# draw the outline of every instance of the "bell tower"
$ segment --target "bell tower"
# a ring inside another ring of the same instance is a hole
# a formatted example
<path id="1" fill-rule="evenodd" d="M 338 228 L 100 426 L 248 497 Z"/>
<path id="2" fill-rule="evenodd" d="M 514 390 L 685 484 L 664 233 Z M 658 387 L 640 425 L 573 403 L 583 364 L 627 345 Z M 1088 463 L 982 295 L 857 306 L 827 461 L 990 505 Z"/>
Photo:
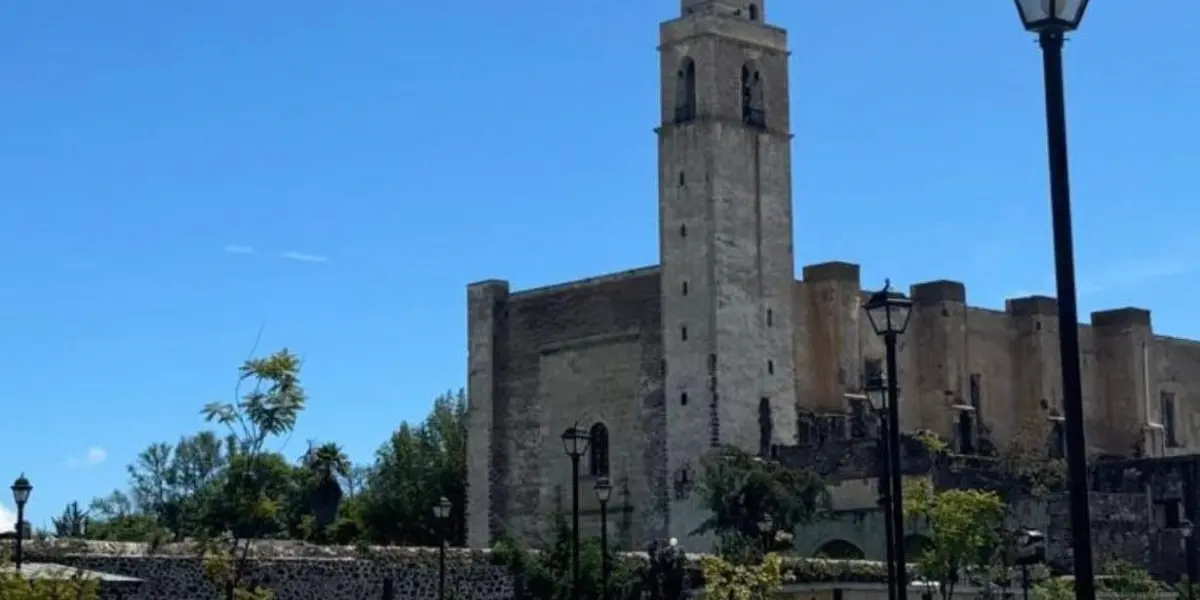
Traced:
<path id="1" fill-rule="evenodd" d="M 668 535 L 684 540 L 709 515 L 698 507 L 694 486 L 701 474 L 700 459 L 718 445 L 732 444 L 754 453 L 769 453 L 773 444 L 795 444 L 796 408 L 792 304 L 794 285 L 787 32 L 764 22 L 763 0 L 681 0 L 681 16 L 660 25 L 661 124 L 658 129 L 660 254 L 667 411 Z M 691 549 L 707 543 L 693 539 Z"/>

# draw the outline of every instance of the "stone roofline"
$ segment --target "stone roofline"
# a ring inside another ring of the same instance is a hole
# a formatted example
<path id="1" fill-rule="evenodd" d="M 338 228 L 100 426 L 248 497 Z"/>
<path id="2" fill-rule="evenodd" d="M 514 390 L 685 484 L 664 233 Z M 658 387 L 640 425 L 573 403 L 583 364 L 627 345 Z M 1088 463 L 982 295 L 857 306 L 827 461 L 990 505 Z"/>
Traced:
<path id="1" fill-rule="evenodd" d="M 1006 298 L 1004 310 L 973 306 L 967 304 L 966 287 L 962 282 L 944 279 L 917 283 L 910 286 L 909 296 L 917 306 L 945 303 L 964 304 L 968 310 L 998 315 L 1006 314 L 1012 317 L 1028 317 L 1035 316 L 1058 317 L 1056 298 L 1042 295 Z M 660 265 L 652 265 L 518 291 L 508 294 L 508 299 L 526 299 L 542 295 L 590 287 L 654 275 L 660 272 Z M 1105 329 L 1122 329 L 1134 327 L 1152 328 L 1151 310 L 1137 307 L 1120 307 L 1091 313 L 1090 322 L 1079 325 Z M 837 261 L 832 261 L 803 266 L 797 283 L 808 283 L 826 281 L 861 282 L 861 268 L 859 264 Z M 488 279 L 468 284 L 468 288 L 495 287 L 509 290 L 508 280 Z M 1161 341 L 1196 344 L 1200 341 L 1165 335 L 1154 334 L 1154 338 Z M 864 300 L 876 290 L 861 290 Z"/>

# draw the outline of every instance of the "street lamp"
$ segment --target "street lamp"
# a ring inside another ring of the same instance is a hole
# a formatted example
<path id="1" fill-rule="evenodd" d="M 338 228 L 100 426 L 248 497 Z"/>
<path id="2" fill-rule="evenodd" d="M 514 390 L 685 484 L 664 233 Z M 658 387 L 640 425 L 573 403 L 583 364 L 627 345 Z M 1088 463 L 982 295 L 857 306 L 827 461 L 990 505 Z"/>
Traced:
<path id="1" fill-rule="evenodd" d="M 1066 420 L 1066 450 L 1068 467 L 1071 522 L 1076 597 L 1080 600 L 1092 600 L 1095 596 L 1093 557 L 1090 530 L 1090 517 L 1087 479 L 1088 473 L 1082 395 L 1076 289 L 1070 199 L 1062 51 L 1065 35 L 1078 27 L 1088 5 L 1088 0 L 1014 0 L 1025 30 L 1037 34 L 1043 57 L 1048 156 L 1057 298 L 1064 415 Z"/>
<path id="2" fill-rule="evenodd" d="M 23 473 L 14 482 L 11 487 L 13 498 L 17 508 L 17 517 L 15 525 L 16 539 L 14 557 L 14 564 L 17 572 L 21 570 L 23 555 L 24 520 L 24 511 L 25 507 L 33 488 Z"/>
<path id="3" fill-rule="evenodd" d="M 757 524 L 758 528 L 762 536 L 763 549 L 764 555 L 770 551 L 770 542 L 771 536 L 774 531 L 774 523 L 773 516 L 769 513 L 764 513 Z"/>
<path id="4" fill-rule="evenodd" d="M 578 425 L 573 425 L 565 430 L 561 436 L 565 450 L 571 461 L 572 469 L 571 481 L 572 491 L 572 597 L 576 600 L 580 598 L 580 587 L 581 583 L 580 570 L 580 516 L 579 493 L 579 468 L 580 460 L 586 451 L 590 439 L 586 431 L 582 430 Z"/>
<path id="5" fill-rule="evenodd" d="M 906 600 L 907 590 L 907 570 L 904 545 L 904 522 L 902 498 L 902 484 L 900 452 L 900 422 L 898 404 L 897 338 L 906 330 L 911 314 L 912 303 L 907 297 L 892 288 L 889 279 L 881 290 L 871 295 L 863 307 L 876 334 L 884 339 L 886 351 L 886 396 L 887 418 L 887 451 L 890 491 L 890 503 L 892 527 L 892 543 L 895 568 L 895 600 Z"/>
<path id="6" fill-rule="evenodd" d="M 1015 563 L 1021 567 L 1023 596 L 1024 600 L 1029 600 L 1030 581 L 1029 574 L 1029 566 L 1042 563 L 1045 559 L 1045 535 L 1039 531 L 1031 529 L 1019 529 L 1015 534 Z"/>
<path id="7" fill-rule="evenodd" d="M 444 600 L 445 596 L 446 572 L 446 542 L 447 522 L 452 509 L 452 505 L 448 498 L 442 496 L 433 509 L 436 520 L 439 533 L 439 579 L 438 596 L 439 600 Z"/>
<path id="8" fill-rule="evenodd" d="M 1185 518 L 1180 522 L 1179 529 L 1181 535 L 1185 553 L 1186 568 L 1187 574 L 1187 600 L 1194 600 L 1195 572 L 1196 557 L 1195 555 L 1196 549 L 1193 538 L 1194 528 L 1190 520 Z"/>
<path id="9" fill-rule="evenodd" d="M 608 519 L 607 510 L 608 503 L 611 497 L 612 488 L 609 478 L 601 476 L 596 480 L 594 490 L 600 505 L 601 540 L 602 562 L 602 600 L 608 600 L 608 589 L 610 573 L 610 563 L 607 524 Z"/>
<path id="10" fill-rule="evenodd" d="M 880 375 L 865 384 L 864 394 L 873 412 L 879 420 L 880 428 L 876 442 L 877 450 L 878 486 L 878 505 L 883 512 L 885 531 L 887 569 L 889 582 L 895 581 L 897 570 L 892 515 L 890 509 L 890 469 L 888 458 L 889 429 L 887 411 L 888 407 L 886 382 Z M 889 584 L 888 589 L 889 600 L 895 600 L 895 586 Z"/>

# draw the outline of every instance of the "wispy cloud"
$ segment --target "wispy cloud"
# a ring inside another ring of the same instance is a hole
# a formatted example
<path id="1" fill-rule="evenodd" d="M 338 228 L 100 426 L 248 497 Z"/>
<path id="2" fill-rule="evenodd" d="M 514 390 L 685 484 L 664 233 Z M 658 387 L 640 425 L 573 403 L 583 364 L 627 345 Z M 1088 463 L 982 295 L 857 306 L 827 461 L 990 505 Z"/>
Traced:
<path id="1" fill-rule="evenodd" d="M 280 257 L 290 260 L 313 263 L 326 264 L 332 263 L 332 260 L 325 256 L 298 252 L 294 251 L 286 251 L 280 253 Z"/>
<path id="2" fill-rule="evenodd" d="M 1132 259 L 1113 264 L 1096 272 L 1079 277 L 1077 284 L 1077 295 L 1084 296 L 1136 285 L 1159 279 L 1180 275 L 1195 270 L 1197 265 L 1193 265 L 1179 258 L 1172 257 Z M 1039 289 L 1022 289 L 1010 293 L 1005 297 L 1012 298 L 1036 295 L 1054 296 L 1056 292 L 1053 277 L 1046 277 Z"/>
<path id="3" fill-rule="evenodd" d="M 107 459 L 107 451 L 102 447 L 94 446 L 89 448 L 85 454 L 81 457 L 72 457 L 67 459 L 66 464 L 67 468 L 76 468 L 95 465 L 102 463 Z"/>
<path id="4" fill-rule="evenodd" d="M 254 247 L 243 245 L 235 245 L 231 244 L 223 247 L 224 252 L 232 254 L 250 254 L 254 253 Z"/>

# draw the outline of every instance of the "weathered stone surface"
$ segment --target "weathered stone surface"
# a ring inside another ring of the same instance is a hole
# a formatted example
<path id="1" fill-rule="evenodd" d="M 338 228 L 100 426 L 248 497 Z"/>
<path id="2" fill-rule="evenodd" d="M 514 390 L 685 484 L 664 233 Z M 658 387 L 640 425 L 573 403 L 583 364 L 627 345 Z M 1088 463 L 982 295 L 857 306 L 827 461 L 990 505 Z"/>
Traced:
<path id="1" fill-rule="evenodd" d="M 364 598 L 383 598 L 384 580 L 391 579 L 396 599 L 436 599 L 439 579 L 437 550 L 432 548 L 374 548 L 364 551 L 356 548 L 323 546 L 284 542 L 263 542 L 252 546 L 246 582 L 274 590 L 277 600 L 360 600 Z M 32 544 L 28 551 L 30 558 L 89 570 L 143 579 L 132 600 L 209 600 L 224 596 L 205 575 L 203 563 L 194 545 L 184 544 L 150 547 L 143 544 L 91 542 L 71 542 L 55 544 Z M 450 549 L 447 554 L 447 588 L 459 598 L 481 600 L 506 600 L 512 597 L 512 581 L 505 569 L 489 564 L 486 551 Z"/>

